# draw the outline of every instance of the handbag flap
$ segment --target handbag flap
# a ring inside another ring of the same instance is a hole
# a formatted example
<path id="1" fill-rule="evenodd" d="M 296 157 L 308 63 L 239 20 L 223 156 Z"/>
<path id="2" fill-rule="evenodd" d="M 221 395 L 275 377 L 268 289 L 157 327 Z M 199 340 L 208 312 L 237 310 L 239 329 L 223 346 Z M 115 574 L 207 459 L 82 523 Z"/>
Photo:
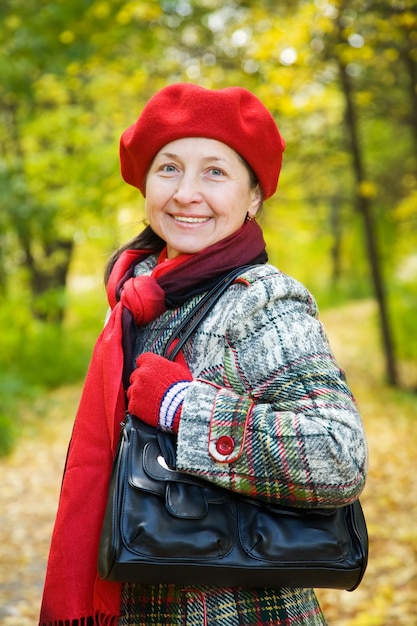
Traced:
<path id="1" fill-rule="evenodd" d="M 205 518 L 208 512 L 208 503 L 205 497 L 204 490 L 198 486 L 194 485 L 189 485 L 173 482 L 167 484 L 166 491 L 166 498 L 165 502 L 168 512 L 175 517 L 182 519 L 201 519 Z"/>
<path id="2" fill-rule="evenodd" d="M 228 495 L 220 488 L 213 486 L 208 482 L 193 476 L 169 468 L 163 456 L 156 439 L 151 437 L 142 448 L 141 438 L 133 427 L 130 433 L 130 445 L 129 482 L 133 487 L 158 494 L 167 500 L 166 492 L 168 485 L 171 493 L 170 497 L 172 510 L 178 510 L 180 494 L 180 485 L 194 486 L 193 497 L 202 501 L 200 505 L 196 505 L 199 511 L 206 510 L 207 503 L 225 503 Z M 202 492 L 202 496 L 197 496 L 198 490 Z M 173 484 L 178 486 L 175 492 Z"/>
<path id="3" fill-rule="evenodd" d="M 156 440 L 146 443 L 143 453 L 143 467 L 146 474 L 154 480 L 169 482 L 173 481 L 184 482 L 193 482 L 192 478 L 175 470 L 170 468 L 167 463 Z"/>

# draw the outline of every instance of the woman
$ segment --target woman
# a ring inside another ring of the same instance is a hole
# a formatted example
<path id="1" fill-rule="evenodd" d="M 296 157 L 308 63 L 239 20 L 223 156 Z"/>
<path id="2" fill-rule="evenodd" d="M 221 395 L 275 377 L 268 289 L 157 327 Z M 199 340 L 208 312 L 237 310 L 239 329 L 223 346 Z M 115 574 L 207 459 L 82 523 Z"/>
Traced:
<path id="1" fill-rule="evenodd" d="M 364 485 L 366 466 L 366 446 L 361 420 L 351 394 L 329 348 L 313 298 L 302 285 L 268 264 L 263 235 L 255 219 L 263 202 L 276 191 L 284 144 L 272 116 L 254 95 L 238 87 L 212 91 L 190 84 L 174 84 L 157 93 L 147 104 L 137 122 L 121 135 L 121 171 L 125 180 L 143 192 L 149 224 L 139 236 L 114 255 L 107 270 L 107 287 L 112 313 L 96 345 L 86 381 L 70 445 L 48 566 L 40 625 L 117 624 L 121 626 L 157 625 L 326 624 L 312 589 L 251 589 L 198 587 L 184 590 L 178 585 L 141 585 L 106 582 L 97 577 L 97 551 L 111 468 L 120 424 L 126 409 L 151 425 L 177 433 L 177 468 L 237 492 L 284 505 L 315 508 L 340 506 L 357 499 Z M 161 356 L 168 335 L 207 289 L 229 270 L 250 264 L 221 298 L 173 363 Z M 134 316 L 135 341 L 126 331 Z"/>

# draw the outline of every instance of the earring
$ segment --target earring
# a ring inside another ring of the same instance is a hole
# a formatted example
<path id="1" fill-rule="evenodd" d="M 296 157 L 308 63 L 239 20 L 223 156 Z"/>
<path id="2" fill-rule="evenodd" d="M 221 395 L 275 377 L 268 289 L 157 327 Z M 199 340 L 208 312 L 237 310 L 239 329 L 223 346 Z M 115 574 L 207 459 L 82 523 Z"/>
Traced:
<path id="1" fill-rule="evenodd" d="M 256 218 L 248 212 L 246 216 L 246 221 L 251 222 L 255 221 Z"/>

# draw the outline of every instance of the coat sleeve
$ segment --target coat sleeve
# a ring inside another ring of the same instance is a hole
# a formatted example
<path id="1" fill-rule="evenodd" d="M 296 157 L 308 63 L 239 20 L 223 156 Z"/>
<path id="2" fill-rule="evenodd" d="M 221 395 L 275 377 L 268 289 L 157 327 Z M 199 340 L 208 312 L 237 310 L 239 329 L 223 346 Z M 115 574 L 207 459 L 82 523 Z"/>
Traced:
<path id="1" fill-rule="evenodd" d="M 213 314 L 201 332 L 210 348 L 203 359 L 206 363 L 190 387 L 184 403 L 178 442 L 177 458 L 179 470 L 199 475 L 223 487 L 263 500 L 299 507 L 331 507 L 344 505 L 356 499 L 363 489 L 367 464 L 367 447 L 361 419 L 343 372 L 336 363 L 321 323 L 317 317 L 317 307 L 311 295 L 301 284 L 276 270 L 264 270 L 254 277 L 246 288 L 233 287 L 227 297 Z"/>

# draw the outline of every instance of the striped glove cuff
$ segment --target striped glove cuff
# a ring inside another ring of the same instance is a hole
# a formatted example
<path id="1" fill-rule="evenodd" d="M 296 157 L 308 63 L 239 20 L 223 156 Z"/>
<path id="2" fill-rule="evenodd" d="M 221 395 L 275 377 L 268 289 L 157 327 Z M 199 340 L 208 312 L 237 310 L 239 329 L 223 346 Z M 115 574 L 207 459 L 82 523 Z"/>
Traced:
<path id="1" fill-rule="evenodd" d="M 179 381 L 171 385 L 164 394 L 160 407 L 159 414 L 159 426 L 161 430 L 177 432 L 179 423 L 182 406 L 186 393 L 190 384 L 190 381 L 183 380 L 185 381 Z"/>

